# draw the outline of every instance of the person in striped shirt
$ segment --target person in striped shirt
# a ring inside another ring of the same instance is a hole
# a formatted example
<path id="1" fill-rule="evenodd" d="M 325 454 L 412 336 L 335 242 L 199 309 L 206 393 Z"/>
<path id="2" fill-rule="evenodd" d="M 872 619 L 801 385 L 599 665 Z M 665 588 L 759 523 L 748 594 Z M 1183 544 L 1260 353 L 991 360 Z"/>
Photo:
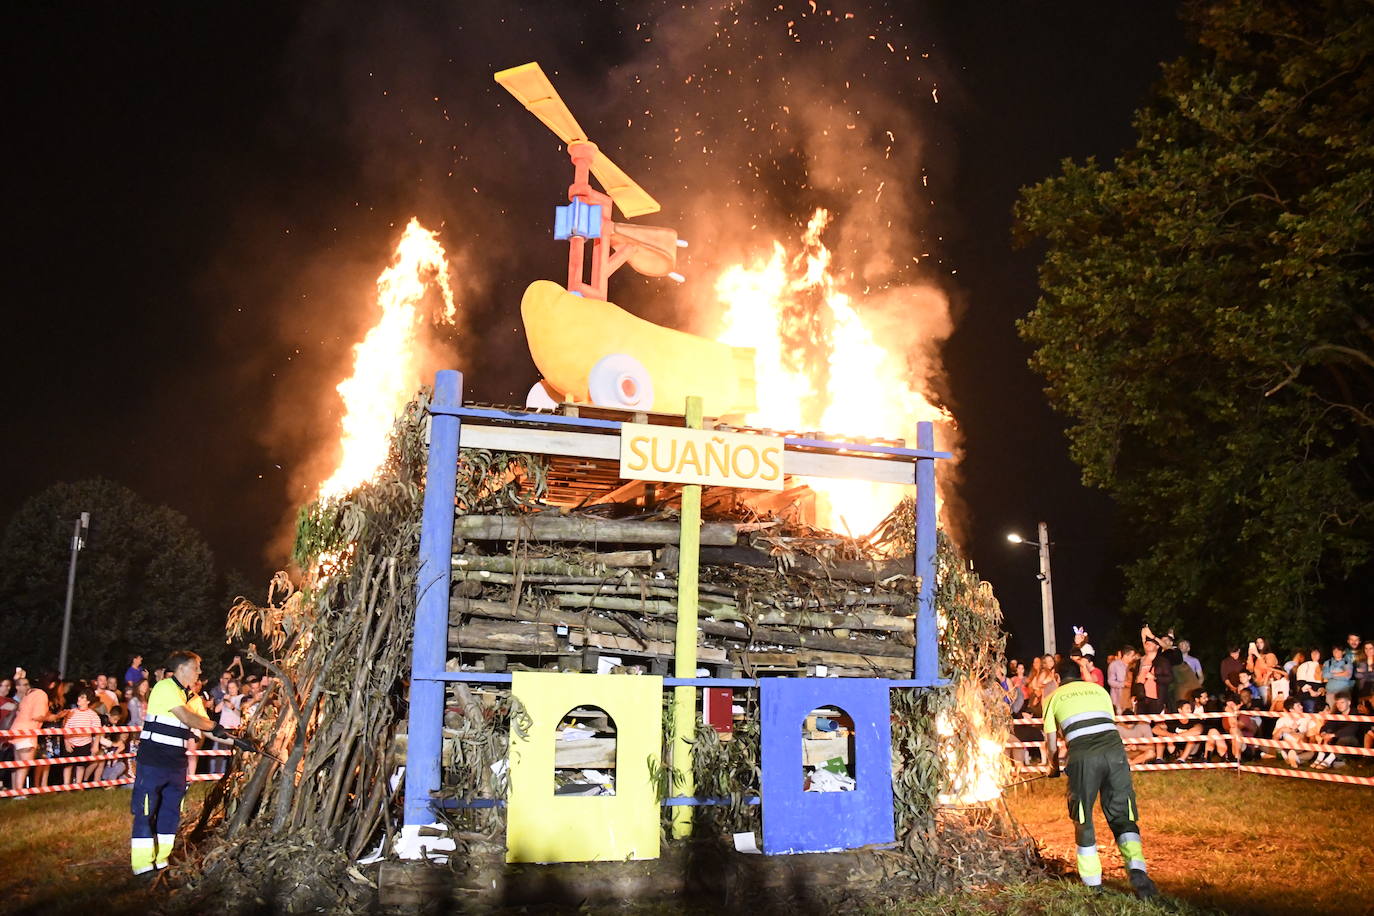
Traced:
<path id="1" fill-rule="evenodd" d="M 1140 898 L 1154 897 L 1158 892 L 1146 869 L 1139 829 L 1135 794 L 1123 744 L 1115 723 L 1111 698 L 1103 687 L 1084 679 L 1079 663 L 1072 656 L 1059 665 L 1060 686 L 1045 704 L 1043 723 L 1051 779 L 1060 776 L 1058 733 L 1062 730 L 1068 747 L 1068 808 L 1075 827 L 1078 872 L 1085 885 L 1101 889 L 1102 871 L 1091 811 L 1100 792 L 1102 810 L 1116 839 L 1132 887 Z"/>
<path id="2" fill-rule="evenodd" d="M 84 689 L 77 695 L 75 708 L 70 711 L 63 725 L 64 728 L 99 728 L 103 724 L 99 714 L 94 707 L 97 701 L 95 694 L 91 689 Z M 79 735 L 67 735 L 64 739 L 66 756 L 73 757 L 91 756 L 97 749 L 97 735 L 92 733 Z M 68 770 L 66 781 L 80 783 L 92 780 L 102 764 L 97 763 L 75 764 Z"/>
<path id="3" fill-rule="evenodd" d="M 137 768 L 131 801 L 133 820 L 131 839 L 131 865 L 135 875 L 149 874 L 167 867 L 180 819 L 181 809 L 187 786 L 187 744 L 193 728 L 212 733 L 216 737 L 228 737 L 225 729 L 205 716 L 203 707 L 193 703 L 192 687 L 200 678 L 201 658 L 188 650 L 172 653 L 167 665 L 170 675 L 157 683 L 149 694 L 137 757 Z"/>

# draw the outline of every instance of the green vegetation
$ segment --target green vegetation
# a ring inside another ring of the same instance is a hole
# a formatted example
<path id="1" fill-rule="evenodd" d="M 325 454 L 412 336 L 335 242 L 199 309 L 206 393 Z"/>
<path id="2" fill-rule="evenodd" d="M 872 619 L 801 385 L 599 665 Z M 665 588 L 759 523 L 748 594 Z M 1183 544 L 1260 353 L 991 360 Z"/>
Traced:
<path id="1" fill-rule="evenodd" d="M 143 653 L 150 669 L 173 649 L 190 646 L 203 653 L 223 643 L 224 609 L 217 606 L 215 561 L 209 546 L 183 515 L 165 506 L 151 504 L 126 487 L 105 479 L 56 484 L 27 500 L 8 521 L 0 545 L 0 627 L 14 661 L 27 665 L 31 676 L 56 665 L 60 643 L 73 524 L 82 511 L 92 512 L 92 526 L 85 549 L 80 553 L 67 671 L 85 675 L 99 671 L 122 674 L 132 653 Z"/>
<path id="2" fill-rule="evenodd" d="M 1064 162 L 1061 174 L 1025 190 L 1016 212 L 1020 237 L 1045 241 L 1039 305 L 1020 326 L 1053 406 L 1070 417 L 1069 442 L 1086 484 L 1110 490 L 1123 512 L 1135 557 L 1126 567 L 1128 615 L 1155 624 L 1186 624 L 1195 644 L 1210 648 L 1261 632 L 1284 645 L 1310 642 L 1364 615 L 1374 534 L 1374 325 L 1370 325 L 1374 228 L 1374 121 L 1367 116 L 1374 96 L 1374 22 L 1365 3 L 1348 0 L 1222 0 L 1190 7 L 1199 46 L 1190 57 L 1166 66 L 1159 96 L 1136 116 L 1137 145 L 1109 166 Z"/>

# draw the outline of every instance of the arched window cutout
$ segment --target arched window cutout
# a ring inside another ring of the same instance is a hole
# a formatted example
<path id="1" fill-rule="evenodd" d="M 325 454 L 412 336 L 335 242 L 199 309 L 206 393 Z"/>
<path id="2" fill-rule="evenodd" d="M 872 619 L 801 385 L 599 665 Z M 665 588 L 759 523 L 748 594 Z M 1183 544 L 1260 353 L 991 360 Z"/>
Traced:
<path id="1" fill-rule="evenodd" d="M 802 721 L 802 787 L 804 791 L 815 792 L 854 791 L 856 784 L 854 725 L 852 717 L 839 706 L 827 705 L 812 710 Z"/>
<path id="2" fill-rule="evenodd" d="M 615 795 L 615 783 L 617 744 L 616 739 L 617 728 L 612 717 L 602 707 L 583 705 L 570 709 L 562 718 L 555 732 L 554 781 L 556 796 L 602 796 Z"/>

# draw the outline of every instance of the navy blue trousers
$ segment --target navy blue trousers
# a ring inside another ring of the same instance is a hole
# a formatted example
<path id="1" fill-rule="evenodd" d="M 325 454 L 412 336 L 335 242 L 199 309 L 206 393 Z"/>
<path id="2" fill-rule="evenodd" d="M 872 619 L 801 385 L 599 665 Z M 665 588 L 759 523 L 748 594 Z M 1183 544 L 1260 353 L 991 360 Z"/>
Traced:
<path id="1" fill-rule="evenodd" d="M 132 837 L 135 841 L 159 839 L 158 847 L 165 846 L 170 853 L 171 841 L 177 831 L 182 810 L 182 802 L 187 790 L 187 768 L 185 762 L 172 766 L 161 766 L 140 762 L 137 767 L 131 800 L 131 808 L 133 816 Z M 165 855 L 158 855 L 159 860 L 165 862 Z"/>

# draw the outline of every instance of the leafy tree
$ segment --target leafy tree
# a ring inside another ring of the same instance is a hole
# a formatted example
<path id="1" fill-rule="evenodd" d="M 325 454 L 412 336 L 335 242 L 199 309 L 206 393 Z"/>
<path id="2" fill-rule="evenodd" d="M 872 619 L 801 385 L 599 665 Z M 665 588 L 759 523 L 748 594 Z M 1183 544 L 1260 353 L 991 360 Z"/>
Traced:
<path id="1" fill-rule="evenodd" d="M 1369 570 L 1374 504 L 1374 326 L 1370 323 L 1374 278 L 1374 27 L 1368 3 L 1351 0 L 1223 0 L 1188 10 L 1199 39 L 1196 54 L 1166 66 L 1157 98 L 1135 117 L 1138 141 L 1109 167 L 1065 162 L 1060 174 L 1024 191 L 1017 207 L 1018 237 L 1047 243 L 1040 271 L 1043 298 L 1020 326 L 1053 405 L 1071 418 L 1070 448 L 1087 484 L 1109 489 L 1121 506 L 1140 554 L 1127 567 L 1126 613 L 1156 623 L 1183 624 L 1213 645 L 1261 632 L 1292 645 L 1357 617 L 1349 603 Z"/>
<path id="2" fill-rule="evenodd" d="M 216 580 L 212 551 L 178 511 L 146 502 L 129 489 L 106 479 L 57 484 L 29 499 L 9 521 L 0 544 L 0 632 L 5 632 L 7 649 L 32 672 L 56 666 L 59 653 L 73 523 L 82 511 L 92 512 L 92 531 L 79 557 L 67 669 L 69 674 L 122 673 L 130 655 L 140 652 L 151 666 L 175 648 L 188 647 L 203 653 L 223 645 L 224 610 L 216 609 L 213 597 Z"/>

